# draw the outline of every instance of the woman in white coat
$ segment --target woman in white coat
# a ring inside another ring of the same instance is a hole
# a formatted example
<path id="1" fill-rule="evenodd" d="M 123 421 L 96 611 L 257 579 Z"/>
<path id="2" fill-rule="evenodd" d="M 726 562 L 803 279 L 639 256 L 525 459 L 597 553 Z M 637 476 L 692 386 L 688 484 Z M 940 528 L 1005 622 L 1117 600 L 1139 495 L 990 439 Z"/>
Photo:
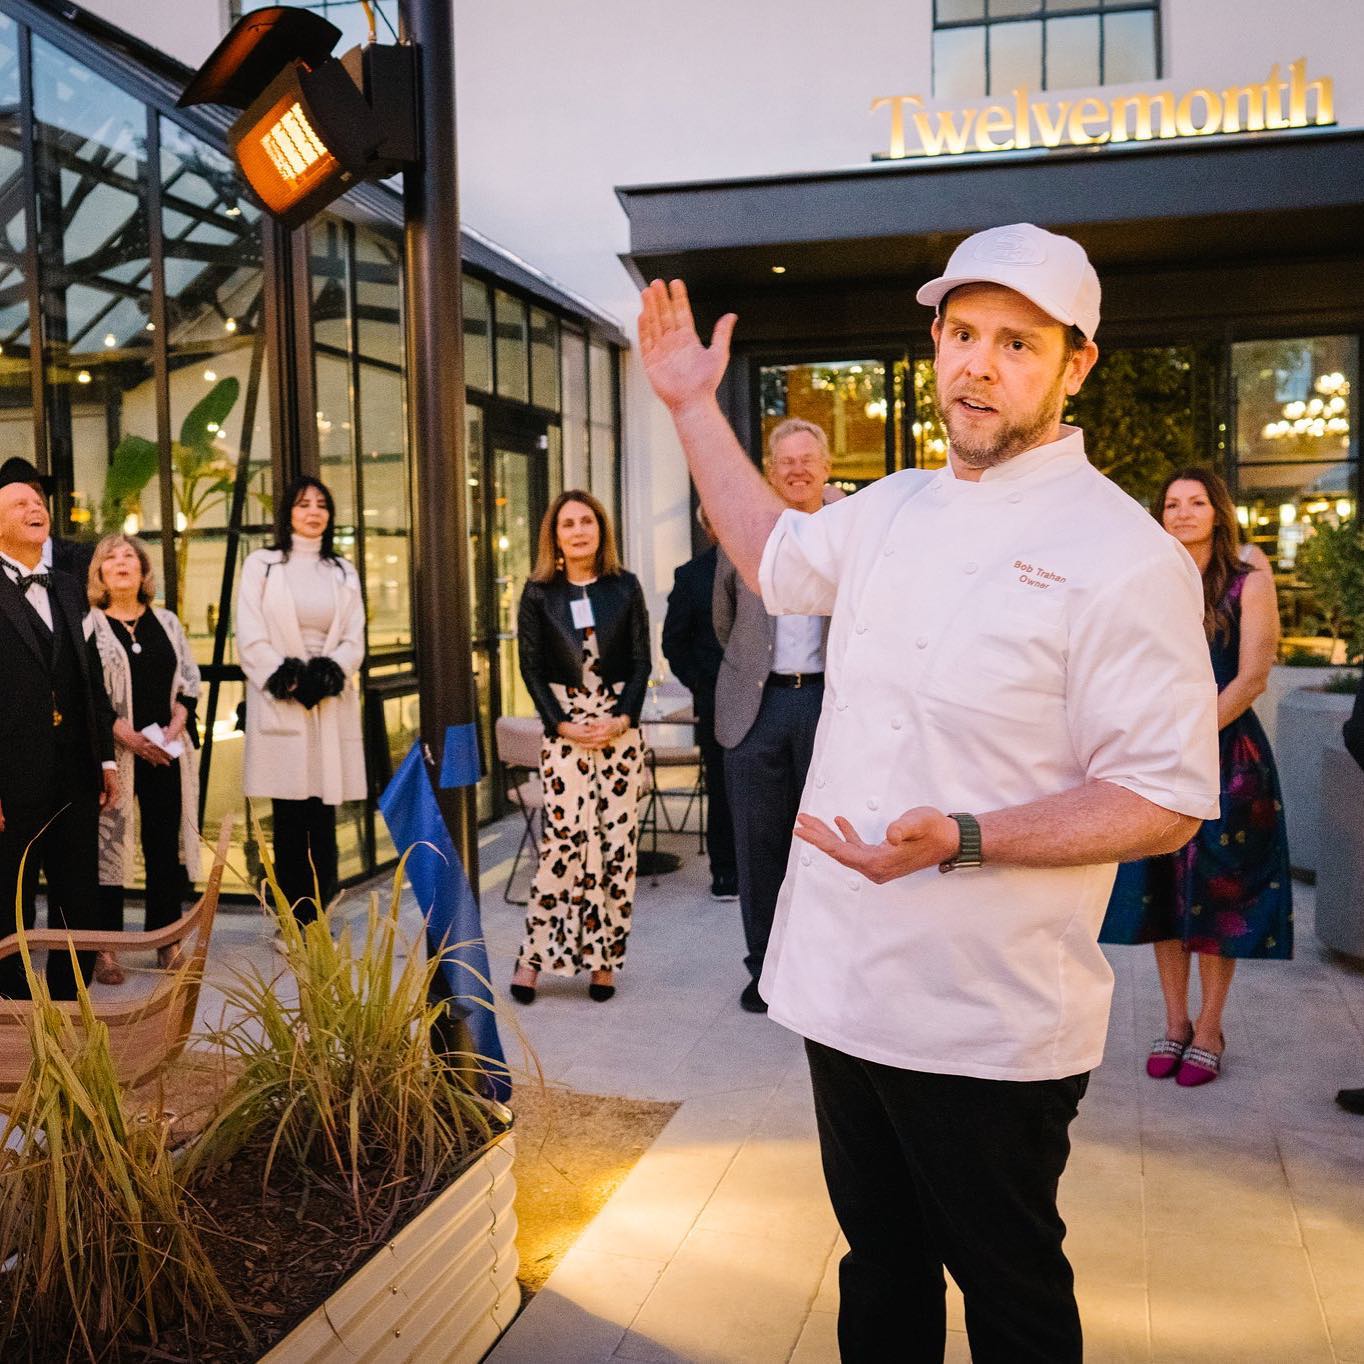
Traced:
<path id="1" fill-rule="evenodd" d="M 275 873 L 300 922 L 312 921 L 338 890 L 336 806 L 366 797 L 360 698 L 355 677 L 365 654 L 365 611 L 358 573 L 333 547 L 335 508 L 330 491 L 318 479 L 303 475 L 293 481 L 280 502 L 274 545 L 254 552 L 244 562 L 236 604 L 236 641 L 239 661 L 247 679 L 244 794 L 251 799 L 271 798 Z"/>

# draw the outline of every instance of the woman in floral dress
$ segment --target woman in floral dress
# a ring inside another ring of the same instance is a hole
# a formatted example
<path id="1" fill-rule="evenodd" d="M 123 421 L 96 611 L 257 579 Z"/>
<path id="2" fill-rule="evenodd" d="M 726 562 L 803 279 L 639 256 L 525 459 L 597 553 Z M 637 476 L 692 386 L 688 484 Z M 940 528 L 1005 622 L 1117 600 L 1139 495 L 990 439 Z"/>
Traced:
<path id="1" fill-rule="evenodd" d="M 1153 1079 L 1174 1075 L 1182 1086 L 1204 1085 L 1219 1076 L 1225 1042 L 1221 1021 L 1238 958 L 1289 958 L 1292 954 L 1292 891 L 1285 822 L 1277 774 L 1267 736 L 1250 706 L 1263 690 L 1277 650 L 1278 616 L 1273 580 L 1264 557 L 1238 553 L 1239 532 L 1231 496 L 1220 477 L 1208 470 L 1188 469 L 1172 476 L 1153 505 L 1153 512 L 1190 553 L 1204 578 L 1205 620 L 1217 686 L 1222 788 L 1220 818 L 1205 822 L 1197 836 L 1177 853 L 1120 866 L 1100 938 L 1107 943 L 1154 943 L 1166 1012 L 1166 1031 L 1152 1046 L 1146 1069 Z M 1191 953 L 1198 956 L 1202 996 L 1199 1016 L 1191 1022 L 1188 1001 Z"/>
<path id="2" fill-rule="evenodd" d="M 643 747 L 638 725 L 651 668 L 648 615 L 640 582 L 620 566 L 607 513 L 594 496 L 571 489 L 558 496 L 541 524 L 537 565 L 521 599 L 518 622 L 521 673 L 545 728 L 540 768 L 545 800 L 540 856 L 529 899 L 525 933 L 511 987 L 513 997 L 524 1004 L 534 1001 L 539 971 L 568 975 L 590 971 L 589 995 L 600 1003 L 615 994 L 614 974 L 624 962 L 635 889 L 639 803 L 643 778 Z"/>

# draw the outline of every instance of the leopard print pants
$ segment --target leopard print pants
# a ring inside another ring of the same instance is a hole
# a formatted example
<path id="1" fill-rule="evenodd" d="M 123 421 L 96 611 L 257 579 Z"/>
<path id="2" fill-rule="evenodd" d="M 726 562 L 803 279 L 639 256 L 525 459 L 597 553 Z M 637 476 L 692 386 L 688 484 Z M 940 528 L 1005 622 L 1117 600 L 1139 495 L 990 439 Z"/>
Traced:
<path id="1" fill-rule="evenodd" d="M 562 738 L 546 738 L 541 751 L 541 776 L 544 790 L 543 833 L 537 870 L 532 884 L 518 965 L 565 975 L 622 967 L 630 927 L 636 876 L 639 801 L 644 777 L 643 746 L 638 728 L 630 728 L 612 745 L 592 750 Z M 616 699 L 595 675 L 595 658 L 589 656 L 584 688 L 564 688 L 565 707 L 575 722 L 607 716 Z"/>

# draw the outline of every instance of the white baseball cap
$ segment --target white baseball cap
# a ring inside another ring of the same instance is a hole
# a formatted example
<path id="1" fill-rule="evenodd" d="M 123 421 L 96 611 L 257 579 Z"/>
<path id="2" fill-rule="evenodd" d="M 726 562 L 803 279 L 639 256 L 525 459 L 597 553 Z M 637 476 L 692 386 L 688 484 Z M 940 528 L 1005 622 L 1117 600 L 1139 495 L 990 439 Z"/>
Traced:
<path id="1" fill-rule="evenodd" d="M 1098 277 L 1083 248 L 1073 240 L 1026 223 L 991 228 L 970 236 L 954 250 L 943 275 L 922 286 L 916 293 L 917 302 L 936 308 L 953 288 L 972 283 L 994 283 L 1018 292 L 1062 324 L 1076 327 L 1091 340 L 1099 325 L 1101 292 Z"/>

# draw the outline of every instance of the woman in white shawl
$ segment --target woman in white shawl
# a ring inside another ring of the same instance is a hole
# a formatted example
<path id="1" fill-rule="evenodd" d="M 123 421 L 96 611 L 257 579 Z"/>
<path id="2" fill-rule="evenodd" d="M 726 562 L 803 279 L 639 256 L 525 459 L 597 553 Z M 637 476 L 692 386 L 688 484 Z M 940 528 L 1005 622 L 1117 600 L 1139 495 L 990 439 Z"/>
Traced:
<path id="1" fill-rule="evenodd" d="M 337 805 L 366 798 L 360 699 L 355 677 L 365 655 L 366 619 L 358 572 L 334 550 L 335 505 L 327 487 L 306 474 L 294 480 L 280 501 L 273 546 L 253 552 L 244 562 L 236 604 L 236 651 L 247 680 L 244 792 L 248 798 L 271 798 L 275 877 L 301 923 L 312 920 L 338 889 Z"/>
<path id="2" fill-rule="evenodd" d="M 192 722 L 200 688 L 200 673 L 181 624 L 173 612 L 154 606 L 155 584 L 150 554 L 138 539 L 119 534 L 104 537 L 95 548 L 88 575 L 91 616 L 106 688 L 115 713 L 114 733 L 120 790 L 136 796 L 104 807 L 100 821 L 99 869 L 101 928 L 122 932 L 125 890 L 134 870 L 136 811 L 145 871 L 145 927 L 150 932 L 179 918 L 187 890 L 199 874 L 198 793 L 198 753 L 192 741 Z M 94 978 L 106 984 L 121 984 L 125 976 L 115 954 L 99 953 Z M 175 965 L 176 949 L 162 949 L 160 965 Z"/>

